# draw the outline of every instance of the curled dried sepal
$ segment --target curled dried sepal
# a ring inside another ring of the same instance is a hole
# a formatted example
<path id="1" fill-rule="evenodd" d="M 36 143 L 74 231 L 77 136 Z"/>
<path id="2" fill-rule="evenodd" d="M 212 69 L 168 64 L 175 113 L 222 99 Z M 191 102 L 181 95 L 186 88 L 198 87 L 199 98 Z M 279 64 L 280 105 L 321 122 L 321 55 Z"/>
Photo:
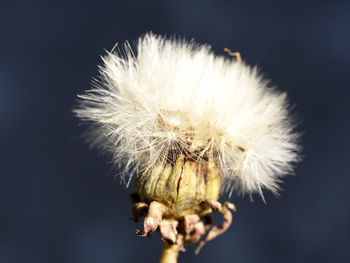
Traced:
<path id="1" fill-rule="evenodd" d="M 149 206 L 147 214 L 144 220 L 144 231 L 142 231 L 138 230 L 137 233 L 141 236 L 147 236 L 151 233 L 155 231 L 161 223 L 162 222 L 162 218 L 164 214 L 168 209 L 166 206 L 158 202 L 154 201 L 149 205 Z M 139 203 L 136 205 L 139 206 Z M 137 209 L 136 207 L 133 208 Z"/>
<path id="2" fill-rule="evenodd" d="M 176 242 L 178 234 L 177 229 L 179 223 L 177 220 L 171 219 L 163 219 L 160 224 L 159 226 L 161 235 L 164 240 L 174 244 Z"/>
<path id="3" fill-rule="evenodd" d="M 230 210 L 236 211 L 235 205 L 227 201 L 223 204 L 215 200 L 207 200 L 205 205 L 201 206 L 206 210 L 205 215 L 201 212 L 198 214 L 192 214 L 183 216 L 176 218 L 162 217 L 165 215 L 168 208 L 164 205 L 158 202 L 154 201 L 149 205 L 149 209 L 144 220 L 144 231 L 138 230 L 137 233 L 141 236 L 149 236 L 149 234 L 157 230 L 161 233 L 163 241 L 168 243 L 167 247 L 174 245 L 177 249 L 182 248 L 184 244 L 192 244 L 198 242 L 205 234 L 212 224 L 212 219 L 209 213 L 213 212 L 217 212 L 223 215 L 223 222 L 221 225 L 215 226 L 210 230 L 206 238 L 201 241 L 195 252 L 197 255 L 200 250 L 208 241 L 212 240 L 227 230 L 232 222 L 232 215 Z M 133 204 L 133 211 L 139 219 L 143 214 L 143 206 L 138 202 Z M 174 250 L 175 248 L 171 246 L 171 250 Z"/>
<path id="4" fill-rule="evenodd" d="M 202 248 L 208 241 L 212 240 L 226 231 L 230 226 L 232 222 L 232 214 L 230 210 L 234 211 L 235 212 L 236 211 L 236 207 L 232 203 L 228 202 L 226 202 L 222 205 L 218 202 L 216 201 L 210 200 L 211 206 L 215 212 L 218 212 L 223 215 L 223 222 L 221 225 L 215 226 L 210 230 L 206 238 L 200 242 L 200 243 L 195 251 L 195 254 L 198 254 Z"/>
<path id="5" fill-rule="evenodd" d="M 133 203 L 132 210 L 133 216 L 133 220 L 137 223 L 140 219 L 145 217 L 148 211 L 148 206 L 146 203 L 142 202 L 138 194 L 136 193 L 134 193 L 130 195 L 130 198 L 132 205 Z"/>

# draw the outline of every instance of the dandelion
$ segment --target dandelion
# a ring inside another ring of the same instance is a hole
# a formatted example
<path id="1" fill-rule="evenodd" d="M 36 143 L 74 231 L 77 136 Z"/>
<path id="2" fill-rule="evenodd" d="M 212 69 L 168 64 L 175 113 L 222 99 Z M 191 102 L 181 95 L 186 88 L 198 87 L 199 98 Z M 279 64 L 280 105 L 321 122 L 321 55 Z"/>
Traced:
<path id="1" fill-rule="evenodd" d="M 178 251 L 182 249 L 183 245 L 198 242 L 210 226 L 210 213 L 215 211 L 223 214 L 224 220 L 222 225 L 213 227 L 205 239 L 200 242 L 199 249 L 208 241 L 225 231 L 231 223 L 232 217 L 230 210 L 235 210 L 234 205 L 228 202 L 221 204 L 217 201 L 221 193 L 234 191 L 238 193 L 251 195 L 257 192 L 263 199 L 263 190 L 269 190 L 278 195 L 279 185 L 282 177 L 293 172 L 293 166 L 298 160 L 298 135 L 295 131 L 295 126 L 290 116 L 286 94 L 275 89 L 261 76 L 256 68 L 247 65 L 239 59 L 214 55 L 209 46 L 174 38 L 167 38 L 149 33 L 139 38 L 136 52 L 126 42 L 122 50 L 108 52 L 100 69 L 100 78 L 94 82 L 94 88 L 79 96 L 79 105 L 74 111 L 77 117 L 90 124 L 90 128 L 87 132 L 87 141 L 105 152 L 110 152 L 115 167 L 122 172 L 121 179 L 128 185 L 135 174 L 135 186 L 137 193 L 132 196 L 134 217 L 136 221 L 145 216 L 144 229 L 137 232 L 143 237 L 159 229 L 165 241 L 161 262 L 176 262 Z"/>

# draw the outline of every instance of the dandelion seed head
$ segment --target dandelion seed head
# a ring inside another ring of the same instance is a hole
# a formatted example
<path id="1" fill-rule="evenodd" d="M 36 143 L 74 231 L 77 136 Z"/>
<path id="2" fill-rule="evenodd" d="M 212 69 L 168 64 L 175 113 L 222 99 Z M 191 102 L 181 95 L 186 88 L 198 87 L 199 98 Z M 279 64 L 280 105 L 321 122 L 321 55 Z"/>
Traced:
<path id="1" fill-rule="evenodd" d="M 73 111 L 82 121 L 90 123 L 90 128 L 87 133 L 87 140 L 93 145 L 111 153 L 113 162 L 125 171 L 124 176 L 128 177 L 145 170 L 152 169 L 157 163 L 170 161 L 174 155 L 187 154 L 197 161 L 208 159 L 214 161 L 221 171 L 225 189 L 251 194 L 255 192 L 262 193 L 263 188 L 277 193 L 280 178 L 293 172 L 293 164 L 298 161 L 298 135 L 295 131 L 295 126 L 289 113 L 289 106 L 285 94 L 269 86 L 268 82 L 259 74 L 257 69 L 229 58 L 215 55 L 208 45 L 199 45 L 192 41 L 166 38 L 149 33 L 139 38 L 135 52 L 127 42 L 122 49 L 107 53 L 100 68 L 100 78 L 96 80 L 93 88 L 80 95 L 79 104 Z"/>

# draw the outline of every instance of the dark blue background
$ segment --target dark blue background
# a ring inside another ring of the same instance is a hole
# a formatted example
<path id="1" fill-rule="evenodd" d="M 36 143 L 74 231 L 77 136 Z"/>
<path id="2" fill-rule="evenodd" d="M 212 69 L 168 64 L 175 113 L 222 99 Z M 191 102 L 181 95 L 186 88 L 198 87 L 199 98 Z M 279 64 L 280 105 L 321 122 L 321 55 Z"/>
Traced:
<path id="1" fill-rule="evenodd" d="M 248 197 L 232 197 L 238 208 L 232 227 L 227 233 L 208 244 L 198 256 L 194 256 L 192 247 L 180 255 L 180 262 L 349 262 L 350 253 L 349 160 L 350 151 L 349 126 L 350 5 L 348 1 L 162 1 L 60 1 L 0 1 L 0 98 L 1 172 L 0 195 L 1 204 L 0 227 L 0 262 L 73 263 L 157 262 L 162 244 L 157 234 L 146 240 L 135 235 L 136 224 L 127 218 L 131 215 L 128 194 L 132 189 L 125 190 L 113 176 L 107 176 L 110 166 L 107 158 L 98 156 L 96 151 L 91 151 L 77 138 L 83 130 L 71 113 L 77 94 L 90 87 L 91 79 L 97 75 L 97 65 L 102 62 L 99 56 L 119 42 L 136 39 L 139 35 L 149 30 L 162 34 L 176 34 L 212 45 L 214 51 L 222 55 L 224 46 L 239 51 L 249 64 L 257 64 L 273 84 L 288 92 L 302 121 L 300 128 L 305 134 L 302 139 L 304 160 L 297 168 L 295 176 L 286 177 L 281 198 L 266 193 L 267 205 L 257 197 L 251 203 Z"/>

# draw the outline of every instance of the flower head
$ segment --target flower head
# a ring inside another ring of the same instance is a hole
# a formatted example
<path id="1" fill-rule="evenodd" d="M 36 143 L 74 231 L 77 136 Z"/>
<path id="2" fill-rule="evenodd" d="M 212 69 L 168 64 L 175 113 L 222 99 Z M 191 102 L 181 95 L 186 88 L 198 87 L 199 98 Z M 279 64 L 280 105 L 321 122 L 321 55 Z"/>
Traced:
<path id="1" fill-rule="evenodd" d="M 294 125 L 289 115 L 289 107 L 286 100 L 286 95 L 269 86 L 256 69 L 249 66 L 221 56 L 214 55 L 209 46 L 175 39 L 169 39 L 149 33 L 139 38 L 136 53 L 126 43 L 123 51 L 107 53 L 100 68 L 100 80 L 95 82 L 95 87 L 81 95 L 79 105 L 74 111 L 79 118 L 92 124 L 89 131 L 89 142 L 111 152 L 113 156 L 113 162 L 125 171 L 125 176 L 129 178 L 136 173 L 147 171 L 160 162 L 173 162 L 180 154 L 197 161 L 210 160 L 214 162 L 222 174 L 224 188 L 236 190 L 241 193 L 262 193 L 262 188 L 277 192 L 279 178 L 292 172 L 294 162 L 298 161 L 298 136 L 294 131 Z"/>

